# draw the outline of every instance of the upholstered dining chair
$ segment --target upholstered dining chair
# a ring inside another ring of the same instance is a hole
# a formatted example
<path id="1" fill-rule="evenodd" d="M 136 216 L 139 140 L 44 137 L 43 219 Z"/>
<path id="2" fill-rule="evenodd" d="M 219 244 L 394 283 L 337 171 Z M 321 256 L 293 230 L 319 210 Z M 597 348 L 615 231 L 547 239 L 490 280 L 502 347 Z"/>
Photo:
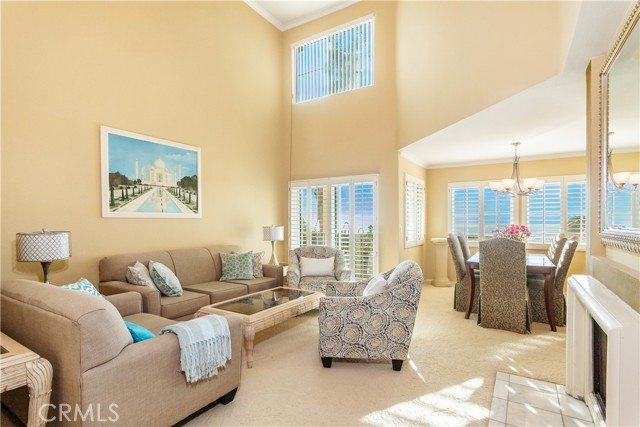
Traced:
<path id="1" fill-rule="evenodd" d="M 525 243 L 510 239 L 498 237 L 480 242 L 480 297 L 478 309 L 478 324 L 483 327 L 500 329 L 523 333 L 530 331 L 531 311 L 527 286 L 526 271 L 526 260 Z"/>
<path id="2" fill-rule="evenodd" d="M 451 234 L 453 234 L 456 236 L 459 241 L 463 256 L 464 260 L 465 261 L 470 258 L 471 255 L 467 237 L 465 234 L 459 232 L 455 232 Z"/>
<path id="3" fill-rule="evenodd" d="M 351 271 L 346 268 L 346 262 L 344 254 L 341 250 L 327 246 L 306 246 L 289 251 L 287 277 L 287 286 L 307 290 L 325 292 L 326 284 L 330 282 L 341 281 L 346 281 L 350 279 Z M 333 257 L 333 264 L 329 261 Z"/>
<path id="4" fill-rule="evenodd" d="M 563 249 L 567 241 L 567 239 L 563 233 L 558 233 L 550 244 L 548 249 L 547 256 L 555 265 L 558 265 Z"/>
<path id="5" fill-rule="evenodd" d="M 466 306 L 468 295 L 469 279 L 467 274 L 466 259 L 463 254 L 464 252 L 459 237 L 459 233 L 450 233 L 447 238 L 450 251 L 455 269 L 456 276 L 456 280 L 454 292 L 454 310 L 463 312 L 466 310 Z M 477 305 L 479 296 L 479 292 L 476 291 L 472 308 L 472 313 L 477 313 Z M 481 282 L 478 274 L 476 274 L 476 287 Z"/>
<path id="6" fill-rule="evenodd" d="M 393 269 L 370 279 L 369 284 L 376 280 L 384 282 L 377 293 L 368 294 L 367 281 L 328 283 L 326 289 L 327 296 L 320 299 L 318 323 L 319 327 L 319 352 L 324 368 L 331 368 L 333 358 L 368 359 L 391 360 L 393 369 L 400 372 L 403 362 L 407 357 L 414 326 L 423 282 L 422 270 L 417 263 L 411 260 L 402 262 Z"/>
<path id="7" fill-rule="evenodd" d="M 554 285 L 554 300 L 553 298 L 555 323 L 556 326 L 563 326 L 566 322 L 566 310 L 564 292 L 564 284 L 567 274 L 578 244 L 576 240 L 568 240 L 564 246 L 556 266 Z M 540 279 L 534 279 L 528 278 L 527 283 L 529 291 L 532 314 L 532 319 L 534 322 L 549 323 L 548 317 L 546 311 L 544 289 L 544 278 Z"/>

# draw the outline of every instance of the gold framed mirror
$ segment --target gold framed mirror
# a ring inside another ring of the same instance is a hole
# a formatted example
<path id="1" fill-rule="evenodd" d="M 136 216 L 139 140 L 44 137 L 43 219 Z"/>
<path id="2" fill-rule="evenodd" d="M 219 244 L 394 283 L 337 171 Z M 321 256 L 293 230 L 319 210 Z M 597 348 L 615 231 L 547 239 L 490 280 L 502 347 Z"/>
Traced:
<path id="1" fill-rule="evenodd" d="M 640 27 L 638 23 L 640 16 L 640 0 L 634 6 L 629 17 L 617 37 L 608 55 L 602 70 L 600 83 L 601 97 L 601 127 L 599 198 L 600 208 L 599 212 L 600 236 L 604 245 L 611 246 L 640 254 L 640 86 Z"/>

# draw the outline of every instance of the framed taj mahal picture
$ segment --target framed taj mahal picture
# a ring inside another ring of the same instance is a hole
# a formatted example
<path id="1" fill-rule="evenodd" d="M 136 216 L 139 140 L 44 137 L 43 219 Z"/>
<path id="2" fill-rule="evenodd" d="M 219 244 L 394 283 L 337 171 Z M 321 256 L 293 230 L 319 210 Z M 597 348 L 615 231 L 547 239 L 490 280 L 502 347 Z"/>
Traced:
<path id="1" fill-rule="evenodd" d="M 101 126 L 102 192 L 102 217 L 138 218 L 202 218 L 201 177 L 201 157 L 200 148 L 121 130 Z"/>

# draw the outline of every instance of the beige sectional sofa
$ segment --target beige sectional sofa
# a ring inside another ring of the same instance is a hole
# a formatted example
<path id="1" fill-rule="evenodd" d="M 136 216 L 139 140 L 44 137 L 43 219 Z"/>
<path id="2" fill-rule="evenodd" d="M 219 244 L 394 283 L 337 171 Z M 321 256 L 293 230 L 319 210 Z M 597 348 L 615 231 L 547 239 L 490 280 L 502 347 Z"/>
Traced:
<path id="1" fill-rule="evenodd" d="M 228 299 L 276 287 L 282 286 L 283 271 L 282 266 L 263 264 L 263 273 L 265 277 L 246 280 L 219 281 L 222 274 L 221 252 L 241 252 L 240 247 L 235 245 L 215 245 L 206 247 L 116 255 L 103 258 L 99 264 L 99 291 L 107 295 L 131 291 L 139 292 L 142 296 L 144 312 L 154 314 L 171 319 L 180 320 L 189 319 L 201 307 Z M 182 296 L 176 297 L 163 296 L 158 290 L 126 283 L 127 266 L 132 266 L 138 261 L 148 266 L 150 260 L 162 263 L 172 270 L 179 279 L 184 291 Z"/>
<path id="2" fill-rule="evenodd" d="M 134 344 L 123 319 L 139 324 L 157 334 L 161 328 L 174 321 L 142 312 L 141 294 L 130 292 L 103 298 L 42 283 L 25 280 L 6 280 L 1 285 L 1 328 L 3 332 L 49 361 L 53 368 L 51 404 L 48 417 L 53 420 L 47 425 L 82 426 L 118 425 L 123 426 L 170 426 L 213 402 L 229 403 L 240 383 L 242 342 L 242 321 L 239 316 L 227 315 L 232 339 L 232 360 L 212 378 L 193 384 L 187 383 L 180 369 L 180 350 L 177 336 L 169 333 Z M 25 387 L 1 394 L 3 400 L 16 415 L 26 418 L 27 395 Z M 61 416 L 63 405 L 71 409 Z"/>

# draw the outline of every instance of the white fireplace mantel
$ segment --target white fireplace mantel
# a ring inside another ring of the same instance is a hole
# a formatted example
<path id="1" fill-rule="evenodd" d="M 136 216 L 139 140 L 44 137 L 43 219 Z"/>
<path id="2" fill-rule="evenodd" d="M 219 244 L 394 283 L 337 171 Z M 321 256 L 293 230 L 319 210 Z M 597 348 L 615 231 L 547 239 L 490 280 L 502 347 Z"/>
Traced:
<path id="1" fill-rule="evenodd" d="M 600 282 L 591 276 L 573 275 L 568 280 L 567 314 L 566 391 L 572 396 L 584 399 L 594 416 L 594 420 L 598 421 L 599 416 L 593 396 L 592 318 L 607 335 L 606 426 L 640 426 L 640 314 L 634 310 Z"/>

